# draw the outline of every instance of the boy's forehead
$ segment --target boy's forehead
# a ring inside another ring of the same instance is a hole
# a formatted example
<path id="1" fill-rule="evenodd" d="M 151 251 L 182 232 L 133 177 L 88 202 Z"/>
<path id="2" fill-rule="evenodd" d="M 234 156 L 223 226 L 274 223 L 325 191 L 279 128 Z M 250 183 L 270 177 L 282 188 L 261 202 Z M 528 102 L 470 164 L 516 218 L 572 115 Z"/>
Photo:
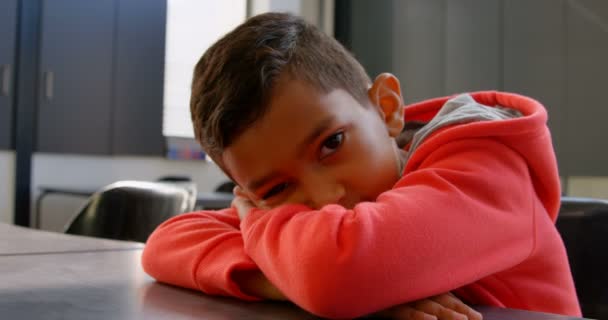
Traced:
<path id="1" fill-rule="evenodd" d="M 247 128 L 242 136 L 247 136 L 247 132 L 255 132 L 259 135 L 270 134 L 269 138 L 273 138 L 277 134 L 295 139 L 299 135 L 309 131 L 311 127 L 317 127 L 319 122 L 323 122 L 329 117 L 337 117 L 336 110 L 342 104 L 350 104 L 356 102 L 348 92 L 340 89 L 335 89 L 328 93 L 323 92 L 304 81 L 293 79 L 289 81 L 279 82 L 273 90 L 263 115 L 255 121 Z"/>

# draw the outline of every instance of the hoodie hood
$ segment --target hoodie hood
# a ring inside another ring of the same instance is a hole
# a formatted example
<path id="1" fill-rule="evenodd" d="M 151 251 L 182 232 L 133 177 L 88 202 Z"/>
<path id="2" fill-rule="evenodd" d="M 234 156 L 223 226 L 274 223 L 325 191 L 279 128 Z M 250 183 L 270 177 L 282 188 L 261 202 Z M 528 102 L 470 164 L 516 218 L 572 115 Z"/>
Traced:
<path id="1" fill-rule="evenodd" d="M 412 139 L 404 174 L 414 171 L 438 146 L 461 139 L 490 138 L 501 142 L 519 153 L 526 161 L 533 181 L 535 190 L 552 220 L 556 220 L 560 204 L 560 184 L 555 155 L 549 130 L 547 126 L 547 111 L 537 100 L 517 94 L 489 91 L 466 94 L 432 99 L 406 106 L 405 113 L 405 122 L 426 122 L 427 124 L 418 130 Z"/>

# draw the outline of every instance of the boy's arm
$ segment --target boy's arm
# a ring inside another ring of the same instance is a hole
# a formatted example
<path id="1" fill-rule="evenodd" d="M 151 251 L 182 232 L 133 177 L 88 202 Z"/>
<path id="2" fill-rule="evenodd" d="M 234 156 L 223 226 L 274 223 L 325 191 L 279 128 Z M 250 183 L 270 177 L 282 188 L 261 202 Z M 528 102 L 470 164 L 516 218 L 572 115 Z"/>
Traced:
<path id="1" fill-rule="evenodd" d="M 201 260 L 201 254 L 205 247 L 204 242 L 223 233 L 232 233 L 238 221 L 235 217 L 234 210 L 216 212 L 200 212 L 181 215 L 166 222 L 157 229 L 149 239 L 142 259 L 145 270 L 160 281 L 194 289 L 199 289 L 212 294 L 231 295 L 250 300 L 254 297 L 273 300 L 288 300 L 285 296 L 271 283 L 258 268 L 235 268 L 227 278 L 205 277 L 203 271 L 197 269 L 223 268 L 224 264 L 211 263 L 211 266 L 202 264 L 196 260 Z M 481 320 L 479 314 L 454 297 L 450 299 L 450 295 L 445 294 L 440 296 L 422 300 L 414 303 L 396 306 L 374 315 L 394 319 L 416 319 L 431 315 L 444 319 L 461 319 L 463 315 L 467 315 L 470 320 Z M 225 267 L 228 269 L 239 261 L 225 261 L 233 259 L 229 254 L 224 257 L 218 256 L 214 257 L 226 262 Z M 201 274 L 202 276 L 189 279 L 189 274 Z M 215 248 L 221 250 L 226 248 Z M 236 257 L 242 256 L 238 253 Z"/>
<path id="2" fill-rule="evenodd" d="M 242 270 L 234 273 L 233 279 L 239 286 L 243 292 L 252 296 L 259 297 L 264 299 L 282 301 L 288 300 L 266 277 L 260 270 Z"/>
<path id="3" fill-rule="evenodd" d="M 311 312 L 328 317 L 356 317 L 408 301 L 412 301 L 450 291 L 492 274 L 514 266 L 530 255 L 533 248 L 533 215 L 536 196 L 525 160 L 516 152 L 503 144 L 487 139 L 472 139 L 445 144 L 436 150 L 413 172 L 403 177 L 394 189 L 380 195 L 376 202 L 359 203 L 352 211 L 337 205 L 329 205 L 319 210 L 312 210 L 302 205 L 288 205 L 268 211 L 253 208 L 241 223 L 246 251 L 267 276 L 288 298 Z"/>
<path id="4" fill-rule="evenodd" d="M 252 274 L 260 270 L 244 251 L 242 235 L 238 227 L 239 220 L 235 210 L 231 208 L 219 211 L 202 211 L 179 215 L 161 224 L 152 234 L 147 241 L 142 258 L 142 264 L 145 271 L 159 281 L 179 286 L 200 290 L 208 294 L 236 296 L 242 299 L 254 300 L 265 296 L 245 293 L 236 280 L 242 280 L 244 274 Z"/>

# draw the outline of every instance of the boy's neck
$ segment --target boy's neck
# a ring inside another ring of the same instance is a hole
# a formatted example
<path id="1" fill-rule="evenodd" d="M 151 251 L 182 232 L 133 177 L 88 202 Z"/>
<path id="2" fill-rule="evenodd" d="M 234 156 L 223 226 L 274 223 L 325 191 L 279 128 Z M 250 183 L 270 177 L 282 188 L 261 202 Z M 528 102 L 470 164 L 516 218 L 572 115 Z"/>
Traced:
<path id="1" fill-rule="evenodd" d="M 427 124 L 426 122 L 418 121 L 406 121 L 403 129 L 401 133 L 396 137 L 396 141 L 399 148 L 404 148 L 407 144 L 411 142 L 415 133 L 421 128 Z"/>

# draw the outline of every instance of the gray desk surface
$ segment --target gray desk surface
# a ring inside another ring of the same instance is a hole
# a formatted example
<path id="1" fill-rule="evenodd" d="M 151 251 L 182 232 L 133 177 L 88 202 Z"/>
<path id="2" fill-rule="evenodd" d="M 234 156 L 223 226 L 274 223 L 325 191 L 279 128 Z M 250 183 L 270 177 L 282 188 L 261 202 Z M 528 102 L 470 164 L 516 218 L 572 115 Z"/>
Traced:
<path id="1" fill-rule="evenodd" d="M 559 315 L 544 313 L 510 309 L 504 309 L 493 307 L 476 307 L 475 309 L 483 314 L 485 320 L 579 320 L 587 318 L 582 318 L 570 317 Z"/>
<path id="2" fill-rule="evenodd" d="M 215 320 L 236 319 L 318 319 L 312 315 L 289 303 L 249 303 L 227 298 L 210 297 L 198 292 L 174 287 L 157 283 L 142 271 L 140 261 L 142 249 L 134 247 L 137 243 L 101 240 L 49 233 L 4 225 L 0 225 L 0 246 L 5 252 L 12 248 L 12 253 L 0 255 L 0 317 L 4 319 L 201 319 Z M 478 309 L 483 313 L 485 320 L 567 320 L 572 318 L 554 315 L 513 310 L 482 307 Z"/>
<path id="3" fill-rule="evenodd" d="M 159 284 L 145 274 L 140 266 L 141 249 L 129 251 L 102 251 L 86 253 L 72 253 L 36 255 L 0 256 L 0 315 L 6 319 L 210 319 L 315 319 L 315 317 L 290 304 L 272 303 L 246 303 L 234 299 L 209 297 L 197 292 Z"/>
<path id="4" fill-rule="evenodd" d="M 143 248 L 144 244 L 135 242 L 118 241 L 70 235 L 52 232 L 48 232 L 0 223 L 0 256 L 23 254 L 33 254 L 63 252 L 99 251 L 106 250 L 124 250 L 139 249 Z"/>

